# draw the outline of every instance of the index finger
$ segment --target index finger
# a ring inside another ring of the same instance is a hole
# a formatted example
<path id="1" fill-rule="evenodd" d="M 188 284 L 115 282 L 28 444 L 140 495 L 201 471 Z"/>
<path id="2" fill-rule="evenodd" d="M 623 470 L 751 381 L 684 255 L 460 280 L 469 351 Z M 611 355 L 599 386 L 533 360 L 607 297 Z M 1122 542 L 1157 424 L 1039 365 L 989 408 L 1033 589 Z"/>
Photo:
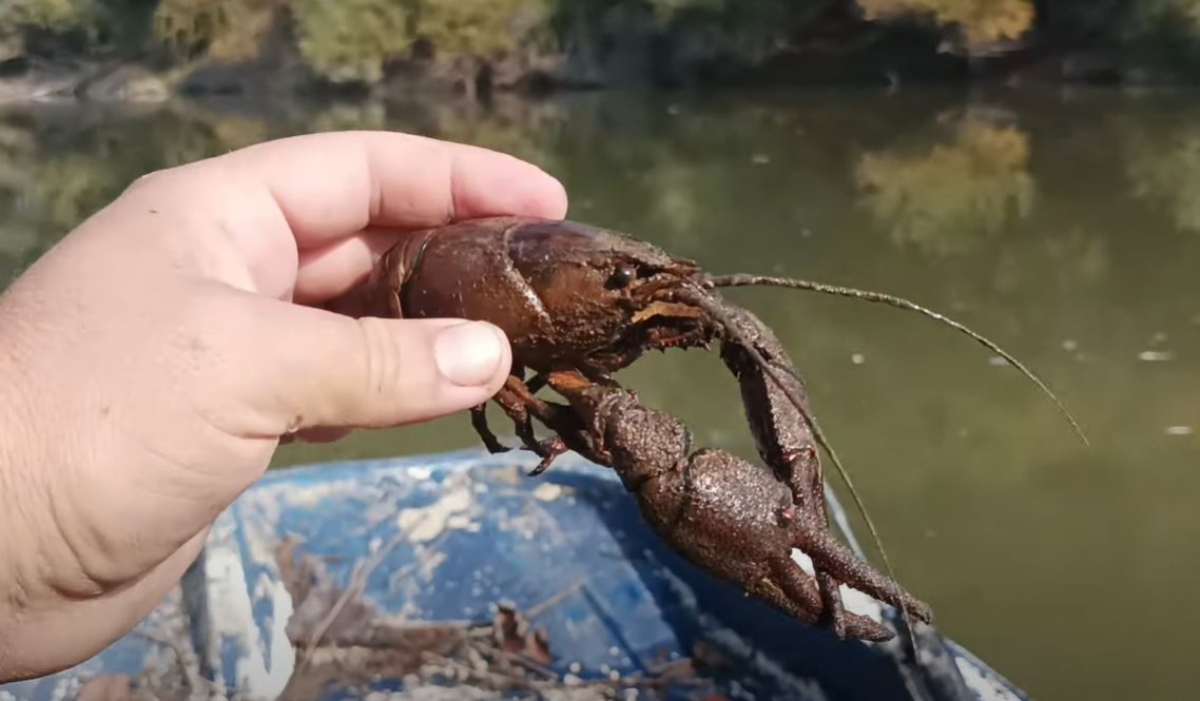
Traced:
<path id="1" fill-rule="evenodd" d="M 458 219 L 507 214 L 561 218 L 566 213 L 567 199 L 561 183 L 531 163 L 492 150 L 401 133 L 361 131 L 313 134 L 286 138 L 251 146 L 213 159 L 210 163 L 234 181 L 257 181 L 266 185 L 301 248 L 321 246 L 371 226 L 409 228 L 441 225 Z"/>
<path id="2" fill-rule="evenodd" d="M 435 226 L 456 220 L 493 215 L 520 215 L 560 219 L 566 215 L 567 199 L 561 183 L 531 163 L 488 149 L 393 132 L 360 131 L 311 134 L 266 142 L 169 170 L 141 183 L 139 195 L 128 200 L 151 199 L 157 206 L 188 212 L 192 222 L 230 242 L 258 292 L 274 296 L 286 294 L 296 282 L 299 251 L 325 248 L 350 238 L 370 227 L 408 229 Z"/>

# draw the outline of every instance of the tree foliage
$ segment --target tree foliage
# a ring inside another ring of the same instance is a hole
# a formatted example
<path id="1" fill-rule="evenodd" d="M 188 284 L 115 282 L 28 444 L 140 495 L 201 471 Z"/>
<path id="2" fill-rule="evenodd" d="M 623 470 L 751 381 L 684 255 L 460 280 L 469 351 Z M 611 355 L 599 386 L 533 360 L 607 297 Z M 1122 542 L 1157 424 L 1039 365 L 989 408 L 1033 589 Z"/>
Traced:
<path id="1" fill-rule="evenodd" d="M 257 55 L 262 38 L 270 26 L 279 4 L 277 0 L 234 0 L 227 2 L 214 3 L 207 0 L 160 0 L 153 17 L 153 34 L 161 42 L 186 55 L 202 52 L 218 61 L 234 61 L 250 59 Z"/>
<path id="2" fill-rule="evenodd" d="M 1143 0 L 1137 4 L 1139 20 L 1147 24 L 1156 24 L 1176 22 L 1180 20 L 1194 27 L 1200 26 L 1200 0 Z"/>
<path id="3" fill-rule="evenodd" d="M 406 50 L 412 39 L 409 30 L 410 8 L 400 0 L 294 0 L 292 9 L 298 48 L 311 67 L 328 79 L 335 81 L 374 81 L 382 77 L 383 63 L 389 55 Z"/>
<path id="4" fill-rule="evenodd" d="M 643 51 L 642 64 L 660 61 L 729 62 L 752 67 L 773 56 L 785 56 L 812 41 L 823 46 L 867 46 L 894 25 L 919 26 L 933 38 L 949 39 L 958 54 L 984 58 L 1020 48 L 1026 38 L 1053 41 L 1053 33 L 1029 33 L 1041 19 L 1067 39 L 1084 32 L 1119 45 L 1136 41 L 1162 52 L 1182 49 L 1200 58 L 1200 0 L 1141 0 L 1135 3 L 1106 0 L 1099 5 L 1085 0 L 860 0 L 220 0 L 10 0 L 0 8 L 0 60 L 29 49 L 31 35 L 38 37 L 38 51 L 56 38 L 83 54 L 117 42 L 129 57 L 136 57 L 167 48 L 176 61 L 240 62 L 282 48 L 299 55 L 314 72 L 332 81 L 378 81 L 390 59 L 405 56 L 418 38 L 428 41 L 440 59 L 489 59 L 550 41 L 559 52 Z M 931 51 L 936 42 L 927 42 L 889 51 Z M 290 33 L 269 33 L 276 27 L 290 29 Z M 266 37 L 286 37 L 282 42 L 266 41 Z"/>
<path id="5" fill-rule="evenodd" d="M 545 21 L 550 6 L 543 0 L 421 0 L 416 7 L 416 34 L 432 42 L 438 51 L 454 55 L 486 57 L 496 53 L 514 49 L 525 34 Z"/>
<path id="6" fill-rule="evenodd" d="M 96 0 L 12 0 L 7 7 L 0 9 L 0 53 L 6 54 L 2 58 L 20 54 L 27 49 L 25 38 L 31 33 L 54 35 L 78 34 L 91 35 L 102 21 L 103 9 Z"/>
<path id="7" fill-rule="evenodd" d="M 930 17 L 941 24 L 955 27 L 960 33 L 968 49 L 975 49 L 999 42 L 1017 40 L 1034 25 L 1035 13 L 1031 0 L 856 0 L 870 20 L 889 19 L 906 15 L 920 15 Z"/>
<path id="8" fill-rule="evenodd" d="M 8 10 L 9 15 L 6 20 L 14 24 L 45 29 L 63 29 L 72 28 L 95 18 L 98 7 L 94 0 L 15 0 Z"/>

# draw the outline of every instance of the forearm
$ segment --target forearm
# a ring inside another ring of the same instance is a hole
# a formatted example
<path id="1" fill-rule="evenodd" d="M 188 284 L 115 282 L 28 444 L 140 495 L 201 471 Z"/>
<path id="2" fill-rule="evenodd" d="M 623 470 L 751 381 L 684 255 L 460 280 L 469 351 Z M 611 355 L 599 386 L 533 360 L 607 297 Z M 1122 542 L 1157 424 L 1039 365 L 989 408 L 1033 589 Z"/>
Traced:
<path id="1" fill-rule="evenodd" d="M 37 296 L 29 294 L 29 287 L 20 280 L 0 300 L 0 436 L 0 582 L 0 682 L 39 676 L 72 664 L 72 644 L 62 643 L 86 626 L 79 613 L 99 592 L 79 566 L 58 516 L 71 510 L 71 496 L 62 489 L 71 471 L 68 459 L 78 452 L 85 429 L 72 419 L 71 399 L 46 367 L 46 339 L 40 332 Z"/>
<path id="2" fill-rule="evenodd" d="M 0 570 L 0 682 L 26 678 L 37 674 L 27 656 L 27 641 L 32 610 L 36 606 L 37 552 L 41 538 L 36 525 L 36 511 L 47 508 L 44 490 L 37 485 L 39 474 L 30 468 L 39 462 L 37 455 L 40 440 L 36 437 L 30 398 L 20 360 L 20 335 L 16 329 L 18 321 L 11 309 L 11 299 L 0 300 L 0 398 L 0 487 L 0 563 L 5 564 Z"/>
<path id="3" fill-rule="evenodd" d="M 150 401 L 137 402 L 133 391 L 153 367 L 145 363 L 112 386 L 95 385 L 91 377 L 110 377 L 129 368 L 124 362 L 106 364 L 103 345 L 81 353 L 79 337 L 121 336 L 120 322 L 81 330 L 81 324 L 56 324 L 28 278 L 17 282 L 0 300 L 0 650 L 0 683 L 41 676 L 74 666 L 101 651 L 148 615 L 194 559 L 209 529 L 175 524 L 166 515 L 191 509 L 214 511 L 206 498 L 200 508 L 147 486 L 141 475 L 165 475 L 172 467 L 161 459 L 186 431 L 154 423 L 154 413 L 168 413 Z M 195 483 L 195 474 L 179 477 L 181 486 Z M 162 444 L 147 444 L 146 435 L 163 438 Z M 203 495 L 206 490 L 181 488 L 177 491 Z"/>
<path id="4" fill-rule="evenodd" d="M 0 469 L 0 601 L 0 683 L 29 679 L 64 670 L 93 656 L 143 619 L 178 579 L 194 559 L 207 533 L 206 529 L 144 576 L 124 582 L 103 582 L 85 567 L 75 550 L 81 546 L 68 533 L 79 530 L 71 517 L 77 514 L 71 492 L 49 482 L 53 475 L 71 470 L 66 461 L 71 452 L 53 449 L 78 439 L 64 422 L 65 417 L 45 416 L 30 388 L 25 385 L 20 364 L 14 364 L 10 352 L 0 352 Z"/>

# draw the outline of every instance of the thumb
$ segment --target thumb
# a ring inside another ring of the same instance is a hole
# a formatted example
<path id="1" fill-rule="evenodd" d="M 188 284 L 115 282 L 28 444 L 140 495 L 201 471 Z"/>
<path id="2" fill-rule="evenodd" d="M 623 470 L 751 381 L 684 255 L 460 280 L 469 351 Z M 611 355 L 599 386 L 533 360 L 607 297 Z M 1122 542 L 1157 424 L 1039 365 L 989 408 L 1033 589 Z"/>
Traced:
<path id="1" fill-rule="evenodd" d="M 269 307 L 243 330 L 236 363 L 240 395 L 258 417 L 252 430 L 277 436 L 314 427 L 383 428 L 424 421 L 457 412 L 485 402 L 502 387 L 511 366 L 511 351 L 504 333 L 492 324 L 454 319 L 408 319 L 352 318 L 344 315 L 266 299 Z"/>

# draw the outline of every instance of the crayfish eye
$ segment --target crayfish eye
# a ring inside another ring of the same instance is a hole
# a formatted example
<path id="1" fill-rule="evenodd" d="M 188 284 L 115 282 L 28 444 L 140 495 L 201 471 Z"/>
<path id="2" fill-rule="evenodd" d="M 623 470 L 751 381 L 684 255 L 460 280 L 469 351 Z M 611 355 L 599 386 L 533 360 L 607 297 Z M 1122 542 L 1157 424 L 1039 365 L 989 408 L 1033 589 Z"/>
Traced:
<path id="1" fill-rule="evenodd" d="M 618 266 L 609 278 L 608 285 L 610 288 L 617 289 L 628 286 L 637 277 L 637 272 L 632 266 L 623 264 Z"/>

